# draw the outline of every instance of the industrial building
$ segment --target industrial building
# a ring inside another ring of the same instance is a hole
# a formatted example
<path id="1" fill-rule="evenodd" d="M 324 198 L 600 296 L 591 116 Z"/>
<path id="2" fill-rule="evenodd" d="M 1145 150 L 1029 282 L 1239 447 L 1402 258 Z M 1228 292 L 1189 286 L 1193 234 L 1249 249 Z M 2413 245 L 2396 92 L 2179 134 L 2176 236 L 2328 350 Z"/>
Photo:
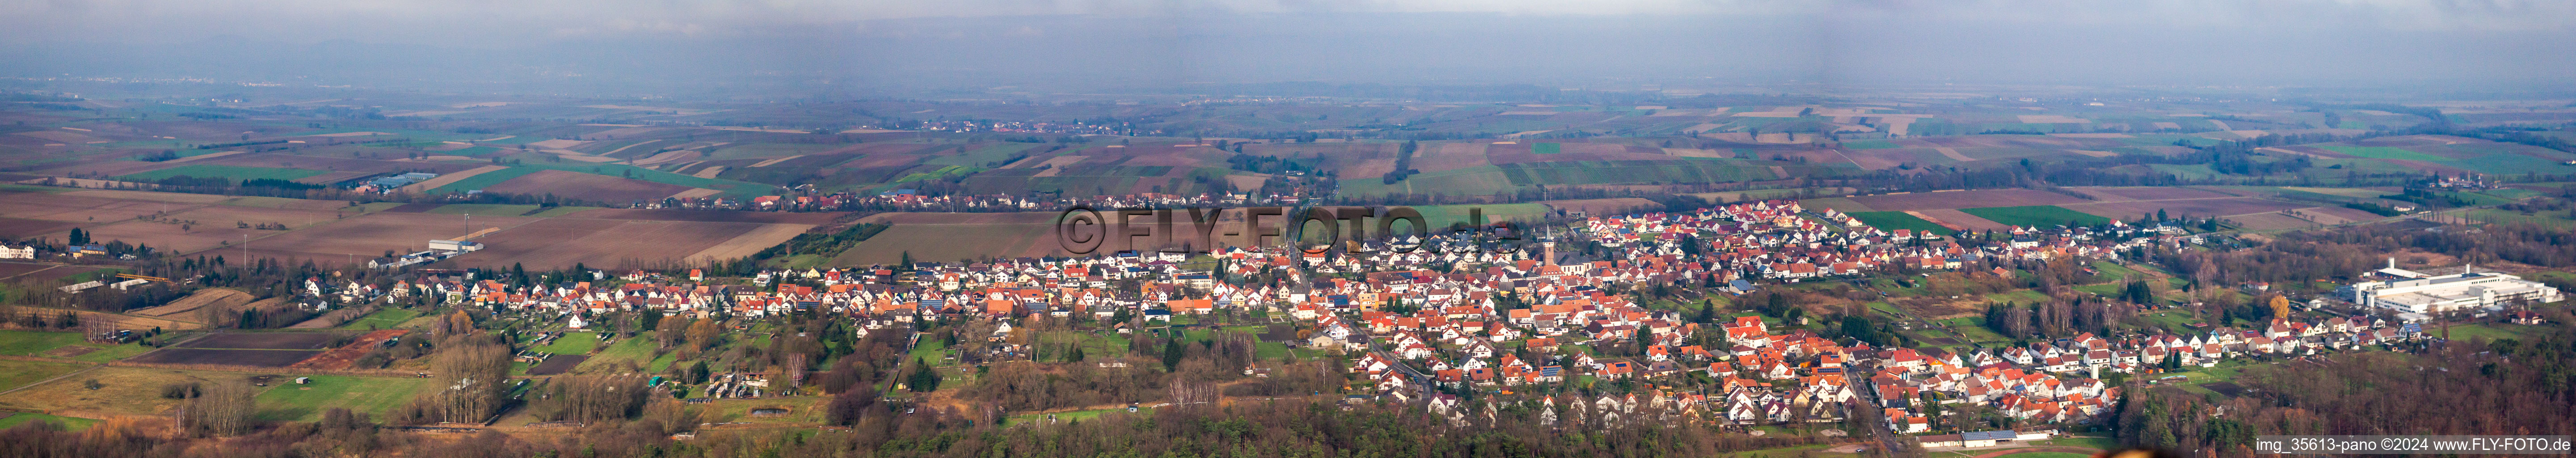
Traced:
<path id="1" fill-rule="evenodd" d="M 2513 275 L 2494 272 L 2475 272 L 2472 266 L 2463 266 L 2461 273 L 2439 276 L 2397 268 L 2392 257 L 2388 267 L 2373 272 L 2380 279 L 2347 285 L 2337 290 L 2339 296 L 2366 307 L 2381 308 L 2410 313 L 2436 313 L 2460 311 L 2477 312 L 2497 311 L 2520 300 L 2535 304 L 2563 300 L 2562 292 L 2558 289 Z"/>

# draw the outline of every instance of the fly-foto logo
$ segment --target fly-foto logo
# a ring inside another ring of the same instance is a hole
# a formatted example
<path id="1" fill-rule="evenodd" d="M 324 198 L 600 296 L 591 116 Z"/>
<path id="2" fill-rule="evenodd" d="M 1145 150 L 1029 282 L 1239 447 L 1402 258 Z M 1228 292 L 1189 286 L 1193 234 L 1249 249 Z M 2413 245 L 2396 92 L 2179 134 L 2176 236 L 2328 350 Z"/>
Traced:
<path id="1" fill-rule="evenodd" d="M 1310 207 L 1191 208 L 1179 209 L 1123 208 L 1106 211 L 1078 205 L 1064 211 L 1054 220 L 1054 235 L 1061 248 L 1070 254 L 1085 255 L 1104 252 L 1148 251 L 1209 253 L 1221 245 L 1263 247 L 1289 242 L 1306 254 L 1324 254 L 1341 250 L 1349 242 L 1384 241 L 1386 249 L 1400 254 L 1426 249 L 1438 253 L 1474 250 L 1506 253 L 1518 250 L 1526 240 L 1519 225 L 1511 221 L 1487 222 L 1481 208 L 1469 208 L 1466 221 L 1436 231 L 1421 212 L 1411 207 Z"/>

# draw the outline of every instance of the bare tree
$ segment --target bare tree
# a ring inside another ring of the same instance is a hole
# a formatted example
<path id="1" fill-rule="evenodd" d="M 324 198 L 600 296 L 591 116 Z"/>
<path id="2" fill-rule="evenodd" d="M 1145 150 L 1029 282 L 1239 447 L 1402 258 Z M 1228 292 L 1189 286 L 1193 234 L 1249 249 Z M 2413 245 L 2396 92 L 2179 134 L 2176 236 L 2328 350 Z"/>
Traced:
<path id="1" fill-rule="evenodd" d="M 507 374 L 510 367 L 510 352 L 507 347 L 475 339 L 455 339 L 457 343 L 442 346 L 432 364 L 432 370 L 443 382 L 435 393 L 433 407 L 441 422 L 481 422 L 500 406 L 502 394 L 507 391 Z"/>
<path id="2" fill-rule="evenodd" d="M 249 431 L 255 406 L 253 389 L 245 382 L 238 380 L 212 382 L 205 384 L 202 392 L 184 404 L 181 413 L 183 424 L 191 430 L 219 436 L 239 435 Z"/>

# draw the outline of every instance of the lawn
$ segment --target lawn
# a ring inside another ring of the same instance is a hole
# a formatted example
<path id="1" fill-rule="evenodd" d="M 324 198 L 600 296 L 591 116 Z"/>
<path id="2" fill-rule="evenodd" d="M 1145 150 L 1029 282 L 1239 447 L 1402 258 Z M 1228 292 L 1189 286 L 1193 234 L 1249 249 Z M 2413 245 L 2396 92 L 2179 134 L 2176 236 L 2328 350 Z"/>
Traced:
<path id="1" fill-rule="evenodd" d="M 592 350 L 598 348 L 599 342 L 596 332 L 568 332 L 562 336 L 535 350 L 560 355 L 577 355 L 588 354 Z"/>
<path id="2" fill-rule="evenodd" d="M 2097 261 L 2091 264 L 2098 272 L 2097 276 L 2107 279 L 2125 279 L 2133 276 L 2144 277 L 2142 273 L 2124 266 L 2108 261 Z"/>
<path id="3" fill-rule="evenodd" d="M 2487 340 L 2508 339 L 2529 339 L 2522 333 L 2527 332 L 2524 326 L 2516 325 L 2472 324 L 2449 326 L 2450 340 L 2466 341 L 2482 338 Z M 2441 336 L 2442 326 L 2427 326 L 2425 330 L 2428 334 L 2435 336 Z"/>
<path id="4" fill-rule="evenodd" d="M 2390 159 L 2432 161 L 2451 161 L 2451 158 L 2418 152 L 2396 147 L 2323 146 L 2322 146 L 2320 148 L 2356 157 L 2375 159 Z"/>
<path id="5" fill-rule="evenodd" d="M 1953 231 L 1907 213 L 1895 211 L 1879 211 L 1875 212 L 1853 212 L 1848 215 L 1878 229 L 1892 231 L 1902 229 L 1910 229 L 1918 231 L 1933 231 L 1940 234 L 1949 234 Z"/>
<path id="6" fill-rule="evenodd" d="M 24 356 L 42 356 L 42 352 L 68 345 L 82 343 L 83 339 L 78 332 L 10 331 L 0 331 L 0 354 Z"/>
<path id="7" fill-rule="evenodd" d="M 371 377 L 312 375 L 308 384 L 295 384 L 292 377 L 279 377 L 269 389 L 257 397 L 259 419 L 283 421 L 315 421 L 329 408 L 343 408 L 381 418 L 387 411 L 414 398 L 418 392 L 434 383 L 432 379 L 408 377 Z"/>
<path id="8" fill-rule="evenodd" d="M 421 315 L 411 310 L 396 308 L 387 308 L 348 322 L 342 325 L 342 329 L 386 329 L 395 328 L 404 322 Z"/>
<path id="9" fill-rule="evenodd" d="M 1114 408 L 1112 409 L 1102 409 L 1060 412 L 1054 413 L 1058 422 L 1069 422 L 1094 419 L 1103 415 L 1115 413 L 1127 413 L 1125 408 Z M 1048 413 L 1030 413 L 1006 417 L 1003 425 L 1036 424 L 1046 424 Z M 1154 409 L 1150 407 L 1140 407 L 1135 414 L 1150 416 Z"/>
<path id="10" fill-rule="evenodd" d="M 22 424 L 37 421 L 50 421 L 63 425 L 66 430 L 75 431 L 83 430 L 98 422 L 96 420 L 81 418 L 56 416 L 31 412 L 18 412 L 0 419 L 0 430 L 12 428 Z"/>
<path id="11" fill-rule="evenodd" d="M 616 342 L 584 362 L 573 371 L 577 373 L 589 373 L 616 365 L 622 365 L 621 361 L 631 361 L 639 367 L 646 366 L 654 362 L 655 356 L 653 352 L 658 346 L 652 336 L 652 331 L 639 332 L 637 336 Z"/>
<path id="12" fill-rule="evenodd" d="M 84 368 L 90 365 L 67 363 L 9 360 L 0 360 L 0 390 L 13 389 Z"/>
<path id="13" fill-rule="evenodd" d="M 187 176 L 203 178 L 222 178 L 233 180 L 266 179 L 293 180 L 329 173 L 325 171 L 302 169 L 235 166 L 204 164 L 191 164 L 171 168 L 150 171 L 114 177 L 118 180 L 148 182 L 178 176 Z"/>
<path id="14" fill-rule="evenodd" d="M 2109 223 L 2109 218 L 2079 212 L 2052 205 L 2032 206 L 1966 208 L 1961 211 L 1999 223 L 2029 227 L 2043 227 L 2070 224 L 2088 226 Z"/>
<path id="15" fill-rule="evenodd" d="M 113 345 L 107 345 L 83 343 L 77 345 L 92 347 L 100 349 L 71 358 L 76 361 L 96 363 L 102 363 L 120 360 L 151 351 L 153 348 L 143 346 L 139 343 L 133 343 Z"/>
<path id="16" fill-rule="evenodd" d="M 2010 302 L 2025 305 L 2049 301 L 2047 295 L 2031 290 L 2017 290 L 2012 292 L 1990 294 L 1986 295 L 1986 299 L 1991 302 Z"/>

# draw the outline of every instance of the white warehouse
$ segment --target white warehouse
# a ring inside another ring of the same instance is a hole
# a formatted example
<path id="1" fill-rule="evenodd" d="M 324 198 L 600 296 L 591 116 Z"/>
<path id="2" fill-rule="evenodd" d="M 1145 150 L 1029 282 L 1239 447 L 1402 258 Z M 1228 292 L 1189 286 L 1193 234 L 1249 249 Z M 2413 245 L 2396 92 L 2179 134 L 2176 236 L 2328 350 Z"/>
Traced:
<path id="1" fill-rule="evenodd" d="M 2493 272 L 2476 272 L 2464 265 L 2461 273 L 2437 276 L 2396 268 L 2392 257 L 2389 267 L 2375 272 L 2390 279 L 2351 284 L 2339 289 L 2338 293 L 2354 303 L 2376 308 L 2385 308 L 2403 312 L 2426 313 L 2497 310 L 2518 300 L 2526 300 L 2533 304 L 2559 301 L 2564 297 L 2559 289 L 2513 275 Z"/>

